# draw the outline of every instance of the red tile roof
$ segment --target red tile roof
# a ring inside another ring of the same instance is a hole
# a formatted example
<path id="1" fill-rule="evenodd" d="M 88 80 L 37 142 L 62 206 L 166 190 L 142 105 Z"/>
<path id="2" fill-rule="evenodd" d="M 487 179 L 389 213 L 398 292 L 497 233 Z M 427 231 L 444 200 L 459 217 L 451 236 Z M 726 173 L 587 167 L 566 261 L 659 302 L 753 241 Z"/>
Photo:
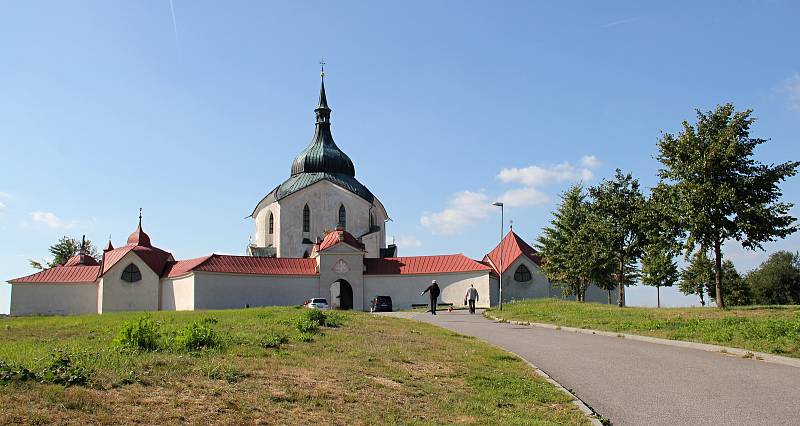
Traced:
<path id="1" fill-rule="evenodd" d="M 191 271 L 196 271 L 261 275 L 289 275 L 312 276 L 317 275 L 316 259 L 294 258 L 274 258 L 212 254 L 205 257 L 175 262 L 168 265 L 165 276 L 174 277 L 185 274 Z"/>
<path id="2" fill-rule="evenodd" d="M 386 258 L 366 258 L 364 261 L 366 268 L 365 274 L 370 275 L 394 275 L 447 273 L 481 271 L 491 271 L 490 267 L 467 257 L 462 254 L 456 254 L 452 255 L 422 256 L 408 257 Z"/>
<path id="3" fill-rule="evenodd" d="M 68 261 L 62 266 L 70 267 L 82 265 L 89 266 L 100 266 L 96 259 L 91 256 L 84 254 L 78 254 L 68 259 Z"/>
<path id="4" fill-rule="evenodd" d="M 364 250 L 365 246 L 360 242 L 351 234 L 340 228 L 337 229 L 327 234 L 320 245 L 318 251 L 323 251 L 341 242 L 345 243 L 359 250 Z"/>
<path id="5" fill-rule="evenodd" d="M 102 274 L 104 274 L 125 256 L 128 252 L 132 251 L 137 255 L 158 275 L 162 275 L 168 262 L 173 261 L 172 255 L 170 253 L 154 247 L 148 247 L 131 245 L 127 245 L 122 247 L 105 252 L 102 263 L 103 269 Z"/>
<path id="6" fill-rule="evenodd" d="M 91 283 L 96 281 L 100 270 L 100 266 L 87 266 L 81 265 L 79 266 L 58 266 L 27 276 L 7 281 L 12 284 L 23 283 Z"/>
<path id="7" fill-rule="evenodd" d="M 500 254 L 502 249 L 503 271 L 504 273 L 509 267 L 518 257 L 523 255 L 531 259 L 537 265 L 541 265 L 541 257 L 536 250 L 529 245 L 511 230 L 504 238 L 500 244 L 484 257 L 483 261 L 489 261 L 497 273 L 500 263 Z"/>

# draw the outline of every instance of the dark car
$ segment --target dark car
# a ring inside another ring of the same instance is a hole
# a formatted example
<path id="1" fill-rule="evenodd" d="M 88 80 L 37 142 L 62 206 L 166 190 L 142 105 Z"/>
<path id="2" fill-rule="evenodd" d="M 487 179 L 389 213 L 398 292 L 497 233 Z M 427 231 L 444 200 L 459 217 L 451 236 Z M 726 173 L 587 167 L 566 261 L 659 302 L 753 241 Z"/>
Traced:
<path id="1" fill-rule="evenodd" d="M 393 308 L 392 307 L 392 300 L 390 296 L 376 296 L 371 302 L 370 312 L 392 312 Z"/>

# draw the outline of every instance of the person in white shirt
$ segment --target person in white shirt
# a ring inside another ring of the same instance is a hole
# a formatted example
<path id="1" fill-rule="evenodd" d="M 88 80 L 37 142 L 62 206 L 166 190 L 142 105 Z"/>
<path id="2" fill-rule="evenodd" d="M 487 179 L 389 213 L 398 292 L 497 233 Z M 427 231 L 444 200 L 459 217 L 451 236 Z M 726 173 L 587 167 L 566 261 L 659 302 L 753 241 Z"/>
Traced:
<path id="1" fill-rule="evenodd" d="M 479 297 L 478 291 L 474 287 L 471 283 L 469 290 L 468 288 L 465 298 L 465 304 L 469 303 L 469 310 L 470 314 L 475 314 L 475 304 Z"/>

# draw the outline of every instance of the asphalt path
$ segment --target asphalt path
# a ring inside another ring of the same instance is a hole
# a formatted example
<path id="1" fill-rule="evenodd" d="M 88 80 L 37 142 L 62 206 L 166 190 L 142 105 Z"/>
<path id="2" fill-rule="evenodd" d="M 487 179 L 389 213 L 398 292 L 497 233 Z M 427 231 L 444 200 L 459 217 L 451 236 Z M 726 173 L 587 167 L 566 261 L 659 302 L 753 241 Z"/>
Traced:
<path id="1" fill-rule="evenodd" d="M 462 334 L 474 336 L 512 352 L 534 364 L 615 425 L 800 425 L 800 368 L 689 348 L 683 348 L 619 338 L 495 322 L 484 318 L 480 312 L 472 316 L 463 310 L 433 316 L 428 313 L 397 313 L 393 315 L 424 321 Z"/>

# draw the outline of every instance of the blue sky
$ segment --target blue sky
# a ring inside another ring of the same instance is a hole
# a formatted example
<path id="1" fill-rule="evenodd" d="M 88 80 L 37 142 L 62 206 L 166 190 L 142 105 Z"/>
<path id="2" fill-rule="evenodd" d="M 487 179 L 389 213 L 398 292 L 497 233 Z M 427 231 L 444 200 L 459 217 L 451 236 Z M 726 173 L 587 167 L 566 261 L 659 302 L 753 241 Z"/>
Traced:
<path id="1" fill-rule="evenodd" d="M 661 131 L 676 132 L 682 120 L 694 118 L 693 108 L 707 110 L 727 101 L 756 111 L 755 136 L 772 139 L 756 153 L 766 163 L 800 159 L 800 51 L 800 5 L 796 2 L 671 2 L 657 6 L 643 2 L 406 2 L 400 3 L 312 2 L 226 2 L 174 0 L 174 21 L 169 0 L 144 2 L 0 2 L 0 280 L 31 274 L 27 259 L 45 257 L 47 247 L 64 234 L 104 243 L 109 234 L 118 246 L 135 227 L 138 208 L 144 208 L 144 227 L 156 245 L 186 259 L 214 252 L 242 254 L 254 224 L 244 218 L 265 194 L 289 175 L 291 160 L 311 139 L 319 80 L 318 61 L 325 57 L 334 135 L 339 146 L 354 159 L 358 178 L 380 197 L 393 219 L 387 232 L 398 240 L 401 255 L 463 253 L 478 259 L 497 242 L 500 214 L 487 205 L 499 198 L 507 202 L 506 217 L 526 240 L 533 241 L 548 222 L 561 191 L 579 178 L 592 185 L 618 167 L 631 172 L 648 188 L 656 182 L 656 143 Z M 747 252 L 729 243 L 726 253 L 742 272 L 754 268 L 767 255 Z M 654 288 L 629 289 L 631 304 L 654 304 Z M 800 203 L 800 177 L 783 184 L 785 201 Z M 767 245 L 767 250 L 797 249 L 800 236 Z M 663 292 L 666 305 L 696 303 L 674 291 Z M 10 286 L 0 283 L 0 313 L 8 311 Z"/>

